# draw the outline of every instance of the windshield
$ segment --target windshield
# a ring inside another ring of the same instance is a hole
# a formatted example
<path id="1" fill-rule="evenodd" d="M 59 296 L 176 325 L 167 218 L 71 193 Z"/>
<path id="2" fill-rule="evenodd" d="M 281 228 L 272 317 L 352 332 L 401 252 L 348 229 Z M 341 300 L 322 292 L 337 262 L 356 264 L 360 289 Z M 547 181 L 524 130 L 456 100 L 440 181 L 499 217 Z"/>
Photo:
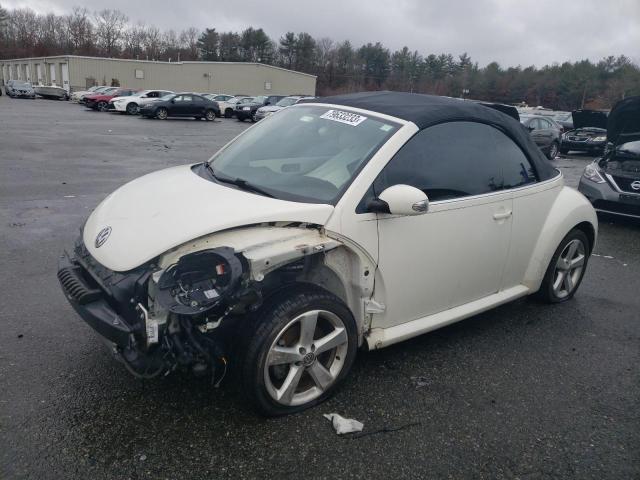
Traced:
<path id="1" fill-rule="evenodd" d="M 167 101 L 171 99 L 177 95 L 173 94 L 168 94 L 159 98 L 158 100 L 163 101 Z"/>
<path id="2" fill-rule="evenodd" d="M 13 84 L 14 87 L 31 87 L 31 85 L 29 82 L 19 81 L 14 81 Z"/>
<path id="3" fill-rule="evenodd" d="M 266 101 L 267 97 L 265 96 L 257 96 L 252 98 L 252 103 L 263 103 Z"/>
<path id="4" fill-rule="evenodd" d="M 285 97 L 276 103 L 276 106 L 285 107 L 287 107 L 293 105 L 298 101 L 298 97 Z"/>
<path id="5" fill-rule="evenodd" d="M 277 198 L 312 203 L 335 203 L 360 169 L 379 148 L 398 130 L 399 125 L 369 116 L 363 116 L 343 110 L 332 109 L 325 107 L 305 105 L 283 110 L 267 122 L 261 122 L 248 130 L 210 160 L 216 177 L 223 180 L 241 180 Z"/>
<path id="6" fill-rule="evenodd" d="M 251 103 L 255 100 L 254 99 L 253 97 L 245 97 L 240 99 L 239 99 L 237 103 L 242 104 L 247 103 Z"/>

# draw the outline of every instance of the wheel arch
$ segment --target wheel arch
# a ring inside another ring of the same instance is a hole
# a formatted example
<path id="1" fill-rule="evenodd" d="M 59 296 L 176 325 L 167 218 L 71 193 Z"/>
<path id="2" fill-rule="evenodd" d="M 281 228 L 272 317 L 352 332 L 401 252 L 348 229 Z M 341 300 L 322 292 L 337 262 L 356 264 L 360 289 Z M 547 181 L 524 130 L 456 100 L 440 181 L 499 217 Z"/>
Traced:
<path id="1" fill-rule="evenodd" d="M 256 225 L 211 234 L 187 243 L 162 255 L 158 266 L 166 268 L 187 254 L 206 249 L 224 246 L 233 248 L 237 254 L 242 255 L 245 266 L 246 281 L 260 291 L 263 300 L 295 284 L 314 285 L 335 295 L 348 307 L 355 319 L 358 327 L 358 340 L 360 344 L 370 323 L 365 311 L 365 304 L 371 298 L 374 284 L 375 262 L 363 249 L 345 239 L 339 239 L 329 234 L 320 227 Z"/>
<path id="2" fill-rule="evenodd" d="M 596 213 L 589 201 L 580 192 L 568 187 L 563 187 L 552 205 L 543 227 L 538 238 L 523 280 L 523 284 L 530 288 L 532 293 L 539 289 L 550 261 L 555 251 L 562 240 L 570 231 L 577 228 L 584 232 L 590 243 L 590 253 L 592 252 L 597 241 L 598 222 Z"/>

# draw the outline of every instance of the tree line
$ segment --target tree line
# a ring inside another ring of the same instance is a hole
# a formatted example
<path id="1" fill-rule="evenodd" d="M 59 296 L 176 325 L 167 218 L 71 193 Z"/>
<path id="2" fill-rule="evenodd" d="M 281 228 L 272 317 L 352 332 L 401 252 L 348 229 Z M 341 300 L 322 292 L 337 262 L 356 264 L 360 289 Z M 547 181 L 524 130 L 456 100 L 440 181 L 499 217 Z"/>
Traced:
<path id="1" fill-rule="evenodd" d="M 596 62 L 581 60 L 537 67 L 503 67 L 495 61 L 481 68 L 466 52 L 455 56 L 449 53 L 424 54 L 406 47 L 393 52 L 379 42 L 356 46 L 348 41 L 336 42 L 327 37 L 316 38 L 305 32 L 288 32 L 276 40 L 269 37 L 262 28 L 249 27 L 240 32 L 218 32 L 214 27 L 200 31 L 193 27 L 178 31 L 170 29 L 162 31 L 155 26 L 131 22 L 122 11 L 107 9 L 93 12 L 78 6 L 66 15 L 38 14 L 27 8 L 7 10 L 0 7 L 0 59 L 68 54 L 165 61 L 185 61 L 192 60 L 264 63 L 318 75 L 317 94 L 326 95 L 353 91 L 386 89 L 471 98 L 512 104 L 523 103 L 564 110 L 579 108 L 607 108 L 625 96 L 640 95 L 640 67 L 624 55 L 610 56 Z"/>

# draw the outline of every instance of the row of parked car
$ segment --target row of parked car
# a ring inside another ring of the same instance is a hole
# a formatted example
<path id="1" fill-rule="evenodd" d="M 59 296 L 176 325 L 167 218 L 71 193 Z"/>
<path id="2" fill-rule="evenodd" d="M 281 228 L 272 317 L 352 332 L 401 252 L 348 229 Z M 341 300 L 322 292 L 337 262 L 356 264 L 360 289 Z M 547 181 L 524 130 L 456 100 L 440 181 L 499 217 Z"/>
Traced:
<path id="1" fill-rule="evenodd" d="M 586 152 L 594 156 L 603 154 L 607 141 L 606 133 L 608 117 L 608 112 L 595 110 L 576 110 L 572 112 L 557 112 L 533 109 L 519 112 L 520 121 L 531 133 L 534 140 L 547 156 L 551 159 L 555 158 L 558 153 L 566 154 L 570 151 L 577 151 Z"/>
<path id="2" fill-rule="evenodd" d="M 185 92 L 178 93 L 167 90 L 138 90 L 118 87 L 96 86 L 84 91 L 73 92 L 70 100 L 83 104 L 88 108 L 100 111 L 114 111 L 134 115 L 140 114 L 145 117 L 164 119 L 171 117 L 188 117 L 203 118 L 210 121 L 217 117 L 236 118 L 240 121 L 249 120 L 255 122 L 281 109 L 294 104 L 303 98 L 314 98 L 300 95 L 288 96 L 277 95 L 269 96 L 256 96 Z"/>

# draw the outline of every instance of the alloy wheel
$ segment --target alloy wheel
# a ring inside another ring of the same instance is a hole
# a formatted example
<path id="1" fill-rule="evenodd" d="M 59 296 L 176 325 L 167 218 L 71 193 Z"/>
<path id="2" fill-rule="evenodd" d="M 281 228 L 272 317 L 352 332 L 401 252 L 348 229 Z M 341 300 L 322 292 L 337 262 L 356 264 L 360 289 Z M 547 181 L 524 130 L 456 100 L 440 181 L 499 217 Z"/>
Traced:
<path id="1" fill-rule="evenodd" d="M 134 115 L 138 114 L 139 110 L 139 106 L 135 103 L 129 103 L 126 108 L 127 113 L 131 115 Z"/>
<path id="2" fill-rule="evenodd" d="M 550 150 L 549 155 L 550 159 L 555 159 L 558 153 L 558 147 L 556 143 L 554 142 L 553 142 L 550 147 Z"/>
<path id="3" fill-rule="evenodd" d="M 267 354 L 264 369 L 264 378 L 266 389 L 272 399 L 283 405 L 291 406 L 302 405 L 319 397 L 336 382 L 346 362 L 348 350 L 348 336 L 346 328 L 340 317 L 326 310 L 312 310 L 299 315 L 292 320 L 278 333 Z"/>
<path id="4" fill-rule="evenodd" d="M 560 299 L 567 297 L 573 292 L 578 284 L 583 273 L 586 256 L 586 251 L 584 243 L 578 239 L 572 239 L 565 247 L 557 259 L 553 276 L 553 282 L 552 286 L 554 294 Z"/>
<path id="5" fill-rule="evenodd" d="M 167 110 L 163 108 L 162 108 L 157 111 L 157 118 L 163 120 L 167 118 L 168 114 Z"/>

